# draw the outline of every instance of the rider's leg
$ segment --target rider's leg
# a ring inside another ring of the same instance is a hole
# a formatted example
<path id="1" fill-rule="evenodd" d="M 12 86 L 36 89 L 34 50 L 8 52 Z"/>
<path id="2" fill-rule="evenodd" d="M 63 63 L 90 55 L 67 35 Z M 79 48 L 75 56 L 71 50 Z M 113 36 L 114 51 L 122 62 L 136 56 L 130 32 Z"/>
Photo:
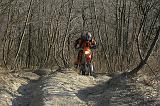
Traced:
<path id="1" fill-rule="evenodd" d="M 76 62 L 74 63 L 76 66 L 77 67 L 81 64 L 82 56 L 83 51 L 79 51 L 78 54 Z"/>

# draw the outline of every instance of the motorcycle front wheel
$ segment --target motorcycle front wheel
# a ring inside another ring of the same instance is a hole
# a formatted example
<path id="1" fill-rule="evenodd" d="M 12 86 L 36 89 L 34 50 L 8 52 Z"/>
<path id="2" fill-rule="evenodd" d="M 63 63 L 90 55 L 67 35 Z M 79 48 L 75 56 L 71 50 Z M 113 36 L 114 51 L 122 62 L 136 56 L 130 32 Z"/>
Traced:
<path id="1" fill-rule="evenodd" d="M 88 64 L 89 70 L 89 75 L 92 76 L 94 75 L 94 68 L 92 63 L 90 63 Z"/>
<path id="2" fill-rule="evenodd" d="M 85 75 L 86 70 L 85 72 L 85 66 L 86 65 L 82 64 L 81 63 L 80 70 L 81 75 Z"/>
<path id="3" fill-rule="evenodd" d="M 94 67 L 92 63 L 85 63 L 87 64 L 82 64 L 80 68 L 80 73 L 83 75 L 95 76 L 94 69 Z"/>

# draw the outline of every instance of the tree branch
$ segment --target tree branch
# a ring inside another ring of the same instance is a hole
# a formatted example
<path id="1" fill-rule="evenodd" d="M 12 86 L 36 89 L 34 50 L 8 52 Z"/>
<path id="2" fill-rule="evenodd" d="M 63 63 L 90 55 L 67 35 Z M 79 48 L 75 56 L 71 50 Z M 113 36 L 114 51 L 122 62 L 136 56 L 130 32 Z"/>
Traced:
<path id="1" fill-rule="evenodd" d="M 149 50 L 148 50 L 147 54 L 143 60 L 141 60 L 137 67 L 135 67 L 131 72 L 130 70 L 129 75 L 131 75 L 135 74 L 145 65 L 153 50 L 154 46 L 155 46 L 159 36 L 160 30 L 160 25 L 157 29 L 156 34 L 152 43 L 150 46 Z"/>

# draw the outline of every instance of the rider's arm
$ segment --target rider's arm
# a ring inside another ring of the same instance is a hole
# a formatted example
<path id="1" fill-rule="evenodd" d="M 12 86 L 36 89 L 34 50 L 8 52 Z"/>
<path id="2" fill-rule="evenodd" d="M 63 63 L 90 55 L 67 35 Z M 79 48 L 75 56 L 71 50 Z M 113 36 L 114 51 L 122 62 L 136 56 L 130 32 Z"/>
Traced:
<path id="1" fill-rule="evenodd" d="M 80 38 L 76 40 L 74 44 L 74 48 L 77 49 L 81 48 L 80 47 Z"/>
<path id="2" fill-rule="evenodd" d="M 91 42 L 91 47 L 92 49 L 96 49 L 97 45 L 95 39 L 93 38 Z"/>

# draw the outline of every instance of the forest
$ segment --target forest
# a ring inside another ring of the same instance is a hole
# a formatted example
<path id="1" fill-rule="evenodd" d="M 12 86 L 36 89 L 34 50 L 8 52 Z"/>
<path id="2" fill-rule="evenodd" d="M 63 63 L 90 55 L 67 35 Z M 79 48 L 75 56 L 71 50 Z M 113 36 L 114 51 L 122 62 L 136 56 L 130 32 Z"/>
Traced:
<path id="1" fill-rule="evenodd" d="M 74 48 L 74 41 L 81 36 L 82 33 L 86 31 L 91 33 L 97 41 L 98 45 L 94 59 L 97 72 L 102 73 L 111 73 L 119 71 L 136 70 L 142 68 L 144 73 L 150 73 L 156 75 L 160 68 L 160 42 L 159 37 L 160 27 L 160 0 L 0 0 L 0 66 L 10 70 L 20 69 L 27 68 L 33 69 L 40 68 L 50 68 L 52 69 L 56 67 L 74 67 L 74 62 L 77 56 L 77 52 Z"/>
<path id="2" fill-rule="evenodd" d="M 160 0 L 0 0 L 0 106 L 160 106 Z M 74 64 L 77 59 L 78 53 L 79 52 L 75 47 L 75 42 L 82 34 L 88 32 L 90 32 L 96 42 L 97 47 L 94 52 L 93 59 L 90 52 L 91 46 L 89 50 L 90 61 L 80 65 L 77 69 Z"/>

